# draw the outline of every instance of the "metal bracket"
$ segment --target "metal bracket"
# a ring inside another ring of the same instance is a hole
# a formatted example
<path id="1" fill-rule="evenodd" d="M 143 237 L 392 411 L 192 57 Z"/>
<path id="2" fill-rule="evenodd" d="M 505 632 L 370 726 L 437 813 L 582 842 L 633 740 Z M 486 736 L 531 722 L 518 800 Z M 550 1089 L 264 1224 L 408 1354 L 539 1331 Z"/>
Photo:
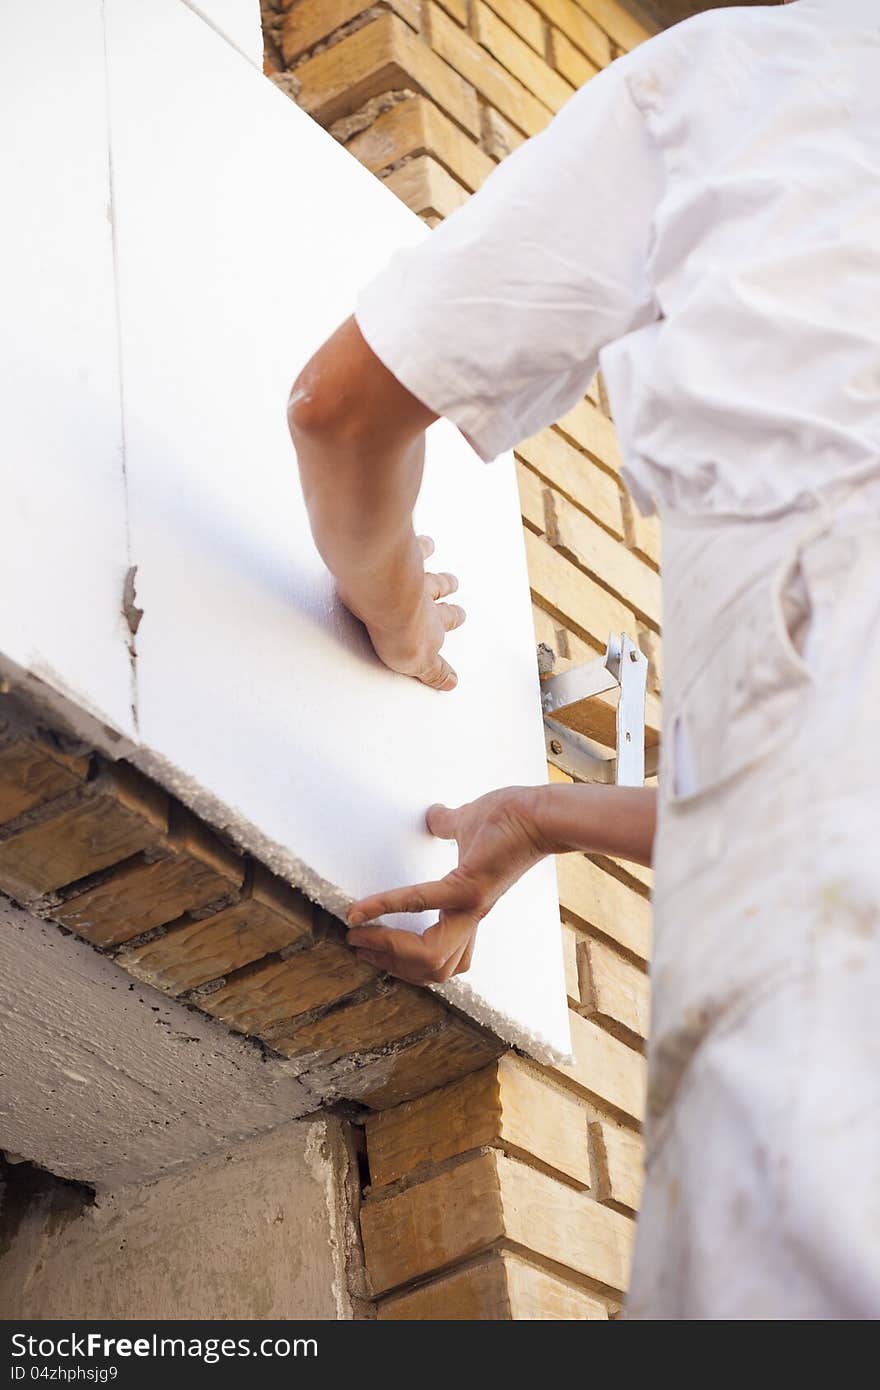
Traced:
<path id="1" fill-rule="evenodd" d="M 611 633 L 604 656 L 556 675 L 549 675 L 542 680 L 542 702 L 548 758 L 556 766 L 578 780 L 633 786 L 643 785 L 645 776 L 645 708 L 648 659 L 628 635 Z M 557 717 L 573 705 L 616 688 L 620 689 L 616 718 L 616 758 L 610 758 L 601 745 L 561 723 Z"/>

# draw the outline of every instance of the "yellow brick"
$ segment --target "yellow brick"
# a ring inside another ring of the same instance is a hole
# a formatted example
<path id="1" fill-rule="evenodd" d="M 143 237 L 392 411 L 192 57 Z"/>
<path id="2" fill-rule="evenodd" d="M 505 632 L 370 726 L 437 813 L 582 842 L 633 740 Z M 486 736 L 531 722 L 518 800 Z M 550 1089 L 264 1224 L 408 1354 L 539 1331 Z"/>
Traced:
<path id="1" fill-rule="evenodd" d="M 525 535 L 527 564 L 532 592 L 536 601 L 599 651 L 604 651 L 610 632 L 636 633 L 637 625 L 633 611 L 567 560 L 542 539 L 526 530 Z"/>
<path id="2" fill-rule="evenodd" d="M 624 494 L 623 500 L 623 517 L 627 544 L 637 553 L 643 556 L 659 569 L 661 561 L 661 531 L 659 519 L 656 515 L 642 516 L 632 499 Z"/>
<path id="3" fill-rule="evenodd" d="M 170 922 L 187 912 L 234 900 L 243 883 L 245 862 L 182 807 L 173 807 L 171 831 L 147 857 L 142 856 L 123 865 L 93 885 L 73 894 L 51 911 L 52 918 L 97 945 L 111 947 Z"/>
<path id="4" fill-rule="evenodd" d="M 435 53 L 453 68 L 519 129 L 527 135 L 536 134 L 546 126 L 552 117 L 552 111 L 539 101 L 479 44 L 452 22 L 433 1 L 427 5 L 428 36 Z"/>
<path id="5" fill-rule="evenodd" d="M 610 37 L 623 49 L 630 50 L 651 37 L 651 32 L 642 25 L 620 4 L 613 0 L 579 0 L 579 2 Z M 548 0 L 542 0 L 542 4 Z"/>
<path id="6" fill-rule="evenodd" d="M 482 143 L 485 150 L 493 159 L 500 162 L 523 143 L 526 138 L 510 122 L 491 106 L 485 106 L 482 113 Z"/>
<path id="7" fill-rule="evenodd" d="M 257 1035 L 271 1043 L 275 1034 L 286 1036 L 290 1033 L 290 1020 L 301 1014 L 334 1002 L 376 978 L 376 971 L 362 963 L 353 951 L 329 938 L 309 948 L 296 951 L 286 959 L 272 959 L 233 976 L 224 986 L 201 1001 L 199 1006 L 238 1032 Z"/>
<path id="8" fill-rule="evenodd" d="M 468 21 L 468 15 L 467 0 L 439 0 L 440 6 L 461 26 L 466 26 Z"/>
<path id="9" fill-rule="evenodd" d="M 476 136 L 480 133 L 479 109 L 474 89 L 396 16 L 387 14 L 351 34 L 324 52 L 309 59 L 296 68 L 299 103 L 325 126 L 357 109 L 373 96 L 397 88 L 412 87 L 426 94 L 457 122 Z"/>
<path id="10" fill-rule="evenodd" d="M 622 1114 L 638 1122 L 644 1119 L 646 1083 L 646 1068 L 644 1056 L 609 1034 L 592 1021 L 574 1013 L 569 1013 L 574 1063 L 552 1068 L 575 1085 L 580 1093 L 614 1108 Z"/>
<path id="11" fill-rule="evenodd" d="M 273 1032 L 273 1050 L 313 1067 L 326 1067 L 341 1059 L 377 1052 L 429 1027 L 441 1025 L 445 1017 L 446 1010 L 430 991 L 397 983 L 382 986 L 376 995 L 350 1003 L 336 1006 L 328 1013 L 307 1023 L 294 1023 L 287 1031 Z"/>
<path id="12" fill-rule="evenodd" d="M 557 857 L 557 873 L 561 905 L 566 918 L 583 929 L 592 928 L 622 946 L 639 960 L 646 963 L 650 957 L 651 934 L 651 908 L 649 900 L 582 855 L 570 854 Z"/>
<path id="13" fill-rule="evenodd" d="M 580 1012 L 599 1023 L 614 1035 L 631 1045 L 640 1046 L 648 1036 L 650 1016 L 650 998 L 648 978 L 644 972 L 603 942 L 587 938 L 580 942 L 577 953 L 581 1006 Z"/>
<path id="14" fill-rule="evenodd" d="M 545 17 L 552 23 L 598 67 L 607 66 L 613 58 L 612 48 L 608 36 L 592 17 L 595 8 L 590 1 L 580 7 L 571 0 L 532 0 Z"/>
<path id="15" fill-rule="evenodd" d="M 536 1266 L 509 1251 L 494 1251 L 484 1257 L 401 1294 L 379 1301 L 378 1320 L 460 1321 L 521 1320 L 607 1320 L 607 1306 L 573 1283 Z"/>
<path id="16" fill-rule="evenodd" d="M 292 64 L 315 45 L 327 38 L 336 30 L 372 7 L 374 0 L 298 0 L 297 4 L 289 9 L 281 28 L 281 50 L 285 63 Z M 389 0 L 392 9 L 400 10 L 400 6 L 393 0 Z"/>
<path id="17" fill-rule="evenodd" d="M 475 1156 L 436 1176 L 384 1199 L 366 1201 L 360 1213 L 367 1269 L 375 1291 L 385 1292 L 483 1251 L 503 1238 L 611 1291 L 626 1289 L 634 1223 L 567 1185 L 499 1153 L 491 1152 Z"/>
<path id="18" fill-rule="evenodd" d="M 392 1053 L 367 1061 L 355 1071 L 344 1066 L 332 1081 L 333 1096 L 356 1100 L 376 1110 L 384 1110 L 424 1094 L 485 1066 L 503 1050 L 503 1045 L 449 1014 L 439 1030 Z"/>
<path id="19" fill-rule="evenodd" d="M 474 34 L 480 44 L 489 52 L 551 111 L 557 112 L 574 93 L 574 88 L 508 26 L 481 0 L 475 0 L 473 11 Z"/>
<path id="20" fill-rule="evenodd" d="M 551 490 L 544 490 L 545 533 L 554 547 L 618 595 L 641 618 L 659 632 L 662 617 L 660 579 L 658 573 L 599 526 L 591 517 Z"/>
<path id="21" fill-rule="evenodd" d="M 382 180 L 401 200 L 416 213 L 444 218 L 462 206 L 468 200 L 468 192 L 435 160 L 425 154 L 410 160 L 400 168 L 386 175 Z"/>
<path id="22" fill-rule="evenodd" d="M 583 449 L 602 466 L 616 475 L 620 474 L 622 462 L 619 446 L 613 424 L 598 408 L 585 399 L 577 405 L 557 422 L 557 428 L 577 445 Z"/>
<path id="23" fill-rule="evenodd" d="M 0 698 L 0 822 L 8 822 L 42 804 L 71 791 L 85 781 L 89 770 L 89 758 L 81 756 L 75 757 L 66 754 L 45 735 L 18 722 L 9 703 Z"/>
<path id="24" fill-rule="evenodd" d="M 239 902 L 208 916 L 173 924 L 163 936 L 124 949 L 117 958 L 118 963 L 137 978 L 171 994 L 179 994 L 231 973 L 266 956 L 309 938 L 313 930 L 315 909 L 305 897 L 272 876 L 261 865 L 254 865 L 253 876 Z"/>
<path id="25" fill-rule="evenodd" d="M 143 851 L 159 847 L 168 828 L 168 796 L 124 764 L 106 764 L 96 780 L 82 784 L 28 813 L 26 820 L 14 819 L 0 828 L 0 888 L 19 900 L 28 901 L 105 869 Z"/>
<path id="26" fill-rule="evenodd" d="M 475 191 L 494 168 L 494 163 L 478 145 L 426 98 L 418 96 L 395 105 L 349 142 L 346 148 L 376 174 L 409 155 L 429 154 L 470 191 Z"/>
<path id="27" fill-rule="evenodd" d="M 644 1145 L 640 1136 L 608 1121 L 596 1121 L 589 1126 L 595 1158 L 598 1201 L 614 1203 L 634 1213 L 639 1207 L 644 1178 Z"/>
<path id="28" fill-rule="evenodd" d="M 389 1184 L 427 1164 L 435 1164 L 475 1148 L 494 1145 L 564 1176 L 582 1188 L 590 1185 L 586 1112 L 577 1098 L 544 1078 L 536 1069 L 512 1055 L 460 1081 L 368 1120 L 366 1128 L 371 1183 L 375 1187 Z"/>
<path id="29" fill-rule="evenodd" d="M 618 539 L 625 535 L 620 488 L 615 479 L 594 464 L 592 460 L 554 429 L 546 429 L 517 446 L 516 453 L 548 483 L 557 489 L 598 521 Z"/>
<path id="30" fill-rule="evenodd" d="M 543 18 L 528 0 L 487 0 L 489 6 L 518 36 L 532 47 L 542 58 L 546 56 L 546 25 Z M 478 20 L 474 26 L 478 28 Z"/>
<path id="31" fill-rule="evenodd" d="M 579 51 L 559 29 L 551 28 L 550 33 L 549 53 L 551 62 L 567 81 L 578 89 L 598 73 L 599 68 Z"/>

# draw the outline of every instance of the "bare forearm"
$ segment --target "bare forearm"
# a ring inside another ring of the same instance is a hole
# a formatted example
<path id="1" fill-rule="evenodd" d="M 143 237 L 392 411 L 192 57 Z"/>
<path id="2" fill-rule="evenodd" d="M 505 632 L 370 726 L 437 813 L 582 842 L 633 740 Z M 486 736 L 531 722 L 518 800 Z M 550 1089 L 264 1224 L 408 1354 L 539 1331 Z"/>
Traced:
<path id="1" fill-rule="evenodd" d="M 336 580 L 343 597 L 365 622 L 389 615 L 389 605 L 403 615 L 417 611 L 425 581 L 423 559 L 412 525 L 412 513 L 421 481 L 424 453 L 423 441 L 377 449 L 367 440 L 348 441 L 300 432 L 294 436 L 304 496 L 316 545 Z"/>
<path id="2" fill-rule="evenodd" d="M 536 837 L 544 852 L 555 854 L 576 851 L 605 854 L 647 865 L 651 865 L 656 823 L 656 792 L 655 788 L 613 787 L 601 785 L 553 785 L 536 789 L 533 805 L 533 815 Z"/>

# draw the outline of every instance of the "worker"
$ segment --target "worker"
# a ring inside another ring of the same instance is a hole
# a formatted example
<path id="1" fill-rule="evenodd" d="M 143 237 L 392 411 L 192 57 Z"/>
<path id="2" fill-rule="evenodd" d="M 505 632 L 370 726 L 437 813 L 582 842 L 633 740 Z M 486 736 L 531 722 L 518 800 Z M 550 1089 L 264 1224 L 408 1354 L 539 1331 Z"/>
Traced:
<path id="1" fill-rule="evenodd" d="M 457 679 L 441 652 L 445 633 L 462 622 L 453 577 L 425 568 L 431 546 L 412 529 L 427 427 L 440 415 L 453 421 L 487 462 L 571 409 L 601 364 L 623 450 L 626 483 L 641 511 L 659 510 L 663 531 L 665 682 L 660 790 L 579 786 L 499 789 L 460 809 L 431 808 L 428 829 L 458 842 L 459 866 L 441 881 L 382 892 L 352 907 L 349 940 L 371 963 L 422 984 L 468 969 L 479 923 L 505 889 L 543 855 L 579 849 L 655 863 L 656 885 L 646 1178 L 627 1313 L 630 1318 L 844 1318 L 880 1316 L 880 860 L 875 844 L 880 814 L 880 0 L 795 0 L 787 5 L 711 10 L 655 37 L 590 80 L 545 130 L 506 159 L 471 200 L 418 245 L 398 252 L 294 383 L 289 416 L 315 539 L 347 602 L 389 667 L 446 692 Z M 421 936 L 376 924 L 383 913 L 439 909 L 439 922 Z"/>

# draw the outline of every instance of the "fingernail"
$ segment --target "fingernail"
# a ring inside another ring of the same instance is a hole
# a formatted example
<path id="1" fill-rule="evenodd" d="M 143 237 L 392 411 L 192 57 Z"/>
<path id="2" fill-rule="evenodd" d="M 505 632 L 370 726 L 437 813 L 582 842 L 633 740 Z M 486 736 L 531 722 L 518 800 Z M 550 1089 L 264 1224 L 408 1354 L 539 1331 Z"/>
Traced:
<path id="1" fill-rule="evenodd" d="M 362 912 L 352 909 L 348 914 L 347 919 L 349 926 L 354 927 L 361 925 L 365 920 L 364 915 Z"/>

